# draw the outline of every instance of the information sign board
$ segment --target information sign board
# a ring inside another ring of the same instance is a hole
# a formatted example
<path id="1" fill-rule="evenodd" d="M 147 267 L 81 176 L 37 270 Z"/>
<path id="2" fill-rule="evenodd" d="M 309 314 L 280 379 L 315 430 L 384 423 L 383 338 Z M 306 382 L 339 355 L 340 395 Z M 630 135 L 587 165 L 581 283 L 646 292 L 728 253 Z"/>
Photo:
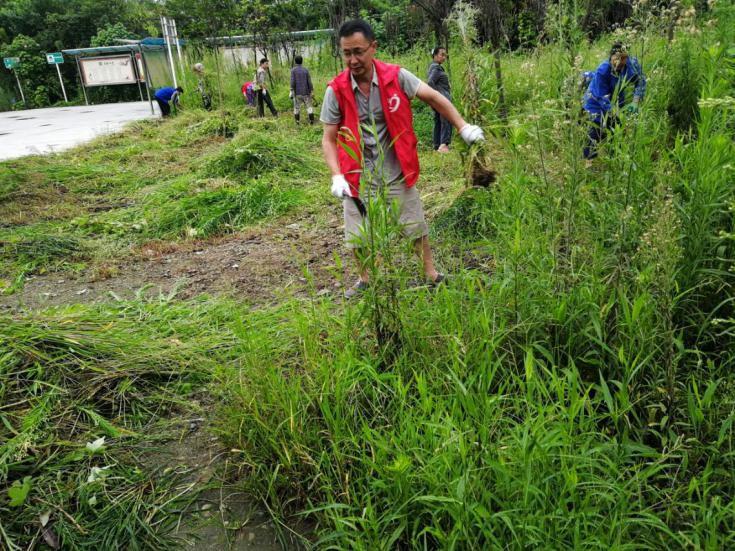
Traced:
<path id="1" fill-rule="evenodd" d="M 80 66 L 85 87 L 122 84 L 136 84 L 136 79 L 131 55 L 125 55 L 123 56 L 97 57 L 95 58 L 79 58 Z"/>

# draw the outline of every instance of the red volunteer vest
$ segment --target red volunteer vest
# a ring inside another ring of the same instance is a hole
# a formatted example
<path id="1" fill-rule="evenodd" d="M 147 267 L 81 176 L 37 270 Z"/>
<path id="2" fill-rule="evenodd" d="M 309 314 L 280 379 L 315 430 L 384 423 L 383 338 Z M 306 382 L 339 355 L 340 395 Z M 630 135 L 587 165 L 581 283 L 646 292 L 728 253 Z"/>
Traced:
<path id="1" fill-rule="evenodd" d="M 419 176 L 419 162 L 417 150 L 417 140 L 413 128 L 410 100 L 401 88 L 398 80 L 399 66 L 373 60 L 379 84 L 381 102 L 389 134 L 407 186 L 414 186 Z M 363 163 L 362 145 L 359 128 L 359 119 L 357 104 L 352 86 L 349 69 L 346 69 L 329 83 L 336 96 L 342 116 L 338 136 L 338 156 L 340 169 L 349 183 L 354 196 L 358 196 Z"/>

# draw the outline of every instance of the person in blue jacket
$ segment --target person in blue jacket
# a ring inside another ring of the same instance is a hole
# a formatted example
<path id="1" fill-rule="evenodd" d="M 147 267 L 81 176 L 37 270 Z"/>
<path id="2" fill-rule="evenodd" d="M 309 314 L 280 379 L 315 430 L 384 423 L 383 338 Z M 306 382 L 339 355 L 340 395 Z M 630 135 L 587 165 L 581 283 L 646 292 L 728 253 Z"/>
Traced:
<path id="1" fill-rule="evenodd" d="M 180 87 L 175 88 L 171 87 L 164 87 L 159 89 L 155 92 L 154 97 L 160 108 L 162 117 L 166 117 L 170 115 L 171 111 L 171 104 L 178 108 L 179 96 L 183 93 L 183 89 Z"/>
<path id="2" fill-rule="evenodd" d="M 645 95 L 646 81 L 641 65 L 637 58 L 628 56 L 625 46 L 620 43 L 614 43 L 610 51 L 609 59 L 601 63 L 592 76 L 584 97 L 584 109 L 587 113 L 590 125 L 588 137 L 588 142 L 583 151 L 584 158 L 590 160 L 596 157 L 599 142 L 604 138 L 607 131 L 611 129 L 619 122 L 618 115 L 621 109 L 630 114 L 637 113 L 640 102 Z M 626 105 L 625 89 L 630 85 L 634 87 L 632 101 Z"/>

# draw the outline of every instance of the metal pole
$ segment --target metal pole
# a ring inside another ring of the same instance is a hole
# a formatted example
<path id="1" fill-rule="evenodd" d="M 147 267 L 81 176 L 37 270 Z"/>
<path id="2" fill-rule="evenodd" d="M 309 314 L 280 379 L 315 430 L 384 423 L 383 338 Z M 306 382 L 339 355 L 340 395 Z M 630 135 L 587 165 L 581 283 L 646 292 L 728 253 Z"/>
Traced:
<path id="1" fill-rule="evenodd" d="M 141 97 L 141 102 L 145 101 L 143 96 L 141 84 L 140 83 L 141 79 L 138 68 L 137 60 L 135 57 L 134 52 L 131 51 L 130 56 L 131 54 L 131 60 L 133 64 L 134 72 L 136 76 L 136 81 L 139 89 L 140 99 Z"/>
<path id="2" fill-rule="evenodd" d="M 15 68 L 13 68 L 13 73 L 15 76 L 20 92 L 22 100 L 25 106 L 27 107 L 27 106 L 22 87 L 21 82 L 17 74 L 17 72 Z"/>
<path id="3" fill-rule="evenodd" d="M 68 104 L 68 100 L 60 69 L 59 64 L 55 64 L 59 78 L 59 79 L 65 102 L 67 102 Z"/>
<path id="4" fill-rule="evenodd" d="M 147 63 L 141 46 L 139 43 L 139 51 L 140 53 L 144 71 L 144 79 L 148 100 L 150 107 L 152 115 L 155 115 L 155 111 L 153 105 L 151 96 L 149 82 L 150 84 L 150 73 L 148 69 Z"/>
<path id="5" fill-rule="evenodd" d="M 85 102 L 85 103 L 88 107 L 89 104 L 86 92 L 86 89 L 80 63 L 79 62 L 79 57 L 75 55 L 75 59 L 77 66 L 80 79 L 81 86 L 83 91 Z"/>
<path id="6" fill-rule="evenodd" d="M 173 32 L 173 36 L 176 42 L 176 47 L 180 66 L 183 72 L 183 63 L 181 50 L 179 40 L 175 19 L 171 19 L 171 21 Z"/>
<path id="7" fill-rule="evenodd" d="M 161 20 L 162 28 L 167 49 L 171 72 L 174 83 L 174 88 L 178 88 L 177 77 L 176 72 L 174 64 L 169 35 L 168 28 L 167 18 L 161 15 Z"/>

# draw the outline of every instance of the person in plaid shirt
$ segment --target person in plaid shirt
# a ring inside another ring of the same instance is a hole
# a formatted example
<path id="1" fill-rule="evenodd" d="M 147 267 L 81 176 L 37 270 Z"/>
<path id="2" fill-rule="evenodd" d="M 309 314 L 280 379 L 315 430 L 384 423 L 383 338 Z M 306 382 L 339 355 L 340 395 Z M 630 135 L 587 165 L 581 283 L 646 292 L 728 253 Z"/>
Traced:
<path id="1" fill-rule="evenodd" d="M 300 115 L 301 105 L 306 106 L 310 124 L 314 124 L 315 120 L 313 109 L 313 87 L 309 71 L 302 66 L 303 60 L 302 56 L 298 55 L 294 60 L 296 65 L 291 72 L 291 87 L 290 96 L 294 102 L 294 116 L 297 124 L 300 124 Z"/>

